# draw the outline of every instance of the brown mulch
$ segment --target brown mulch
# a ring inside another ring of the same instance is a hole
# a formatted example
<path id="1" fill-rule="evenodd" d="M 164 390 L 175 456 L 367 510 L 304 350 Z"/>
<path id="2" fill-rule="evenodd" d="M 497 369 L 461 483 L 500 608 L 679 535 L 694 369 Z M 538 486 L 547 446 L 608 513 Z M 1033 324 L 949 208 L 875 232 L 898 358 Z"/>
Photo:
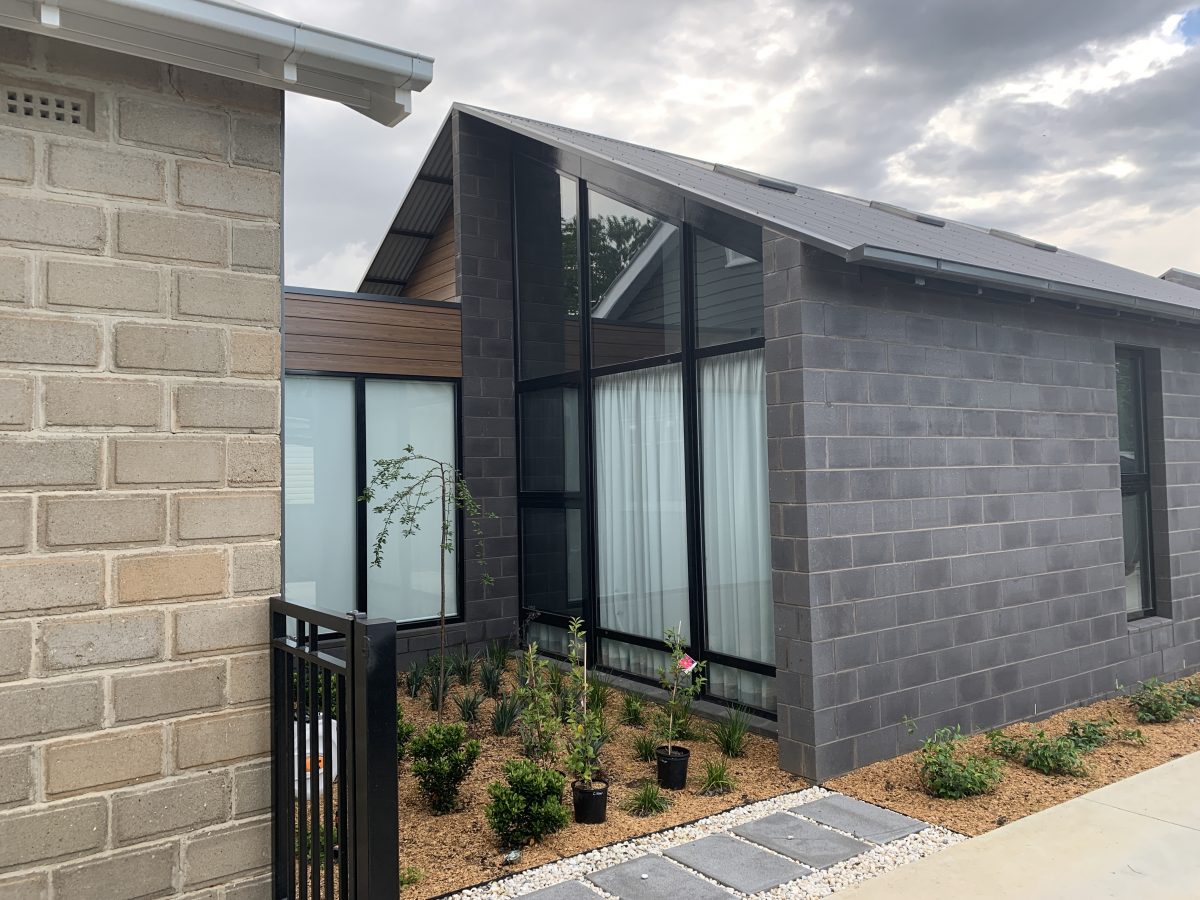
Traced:
<path id="1" fill-rule="evenodd" d="M 1065 733 L 1068 721 L 1112 717 L 1118 722 L 1114 729 L 1140 729 L 1147 741 L 1141 745 L 1121 741 L 1110 743 L 1085 755 L 1086 777 L 1047 776 L 1006 759 L 1003 780 L 992 794 L 955 800 L 936 799 L 925 794 L 918 783 L 916 752 L 874 764 L 828 782 L 827 787 L 967 835 L 974 836 L 1200 749 L 1200 711 L 1191 708 L 1170 724 L 1139 724 L 1127 700 L 1119 697 L 1064 711 L 1033 724 L 1020 724 L 1004 729 L 1016 737 L 1042 727 L 1049 736 Z M 961 746 L 972 753 L 989 754 L 985 735 L 980 733 L 965 739 Z"/>
<path id="2" fill-rule="evenodd" d="M 703 797 L 696 793 L 703 777 L 705 761 L 721 757 L 715 745 L 707 741 L 681 742 L 692 750 L 686 790 L 668 793 L 675 801 L 666 813 L 646 818 L 635 817 L 619 808 L 642 781 L 655 779 L 655 763 L 642 763 L 631 750 L 634 738 L 647 730 L 618 725 L 613 739 L 602 751 L 602 762 L 610 783 L 606 824 L 580 826 L 571 821 L 565 829 L 523 850 L 519 863 L 503 866 L 503 853 L 484 816 L 489 782 L 501 780 L 504 762 L 521 755 L 520 738 L 493 736 L 490 725 L 493 701 L 485 699 L 478 722 L 469 729 L 484 744 L 480 758 L 461 788 L 459 811 L 434 817 L 420 796 L 407 759 L 400 767 L 400 866 L 420 869 L 421 881 L 402 890 L 403 900 L 423 900 L 602 846 L 679 825 L 737 806 L 807 787 L 805 780 L 779 769 L 776 741 L 750 734 L 745 757 L 728 761 L 737 789 L 723 796 Z M 437 720 L 425 696 L 413 701 L 404 693 L 399 696 L 407 720 L 420 728 Z M 621 705 L 621 693 L 614 688 L 606 708 L 606 718 L 615 724 Z M 443 715 L 445 723 L 459 720 L 458 708 L 448 699 Z M 646 722 L 653 722 L 654 705 L 646 702 Z M 460 696 L 463 690 L 456 682 L 450 696 Z M 511 688 L 512 670 L 506 676 L 506 688 Z"/>

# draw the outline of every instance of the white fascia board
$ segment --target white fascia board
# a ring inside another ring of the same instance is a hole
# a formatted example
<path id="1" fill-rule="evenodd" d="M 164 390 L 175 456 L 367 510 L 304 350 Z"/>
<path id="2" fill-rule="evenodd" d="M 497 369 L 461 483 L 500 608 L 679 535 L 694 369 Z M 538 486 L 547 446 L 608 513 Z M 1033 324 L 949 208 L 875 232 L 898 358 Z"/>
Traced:
<path id="1" fill-rule="evenodd" d="M 334 100 L 391 127 L 411 112 L 411 93 L 424 89 L 432 80 L 433 59 L 305 25 L 227 0 L 58 0 L 42 3 L 31 0 L 0 0 L 0 25 L 59 38 L 262 85 Z M 46 24 L 53 19 L 52 9 L 58 12 L 58 26 Z"/>

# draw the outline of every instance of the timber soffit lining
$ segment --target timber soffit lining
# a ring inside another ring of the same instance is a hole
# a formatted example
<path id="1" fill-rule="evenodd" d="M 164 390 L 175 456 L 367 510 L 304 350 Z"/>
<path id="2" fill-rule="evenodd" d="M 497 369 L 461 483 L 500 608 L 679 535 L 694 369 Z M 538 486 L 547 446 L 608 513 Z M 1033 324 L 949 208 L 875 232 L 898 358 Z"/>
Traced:
<path id="1" fill-rule="evenodd" d="M 1187 321 L 1200 320 L 1200 293 L 1185 286 L 1003 232 L 981 228 L 805 186 L 780 181 L 564 127 L 456 103 L 454 109 L 528 137 L 637 174 L 697 199 L 836 254 L 849 261 L 972 283 L 1040 297 L 1052 297 L 1084 304 L 1136 310 L 1143 314 Z M 369 272 L 378 273 L 381 261 L 378 255 Z M 381 289 L 367 279 L 363 289 Z M 436 142 L 422 170 L 439 148 Z M 445 127 L 439 141 L 449 136 Z"/>

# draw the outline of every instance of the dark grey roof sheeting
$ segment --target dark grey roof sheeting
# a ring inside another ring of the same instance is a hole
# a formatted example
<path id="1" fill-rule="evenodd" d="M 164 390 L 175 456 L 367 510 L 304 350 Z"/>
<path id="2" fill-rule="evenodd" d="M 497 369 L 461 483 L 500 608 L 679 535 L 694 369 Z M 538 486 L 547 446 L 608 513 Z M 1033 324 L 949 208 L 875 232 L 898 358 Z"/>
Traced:
<path id="1" fill-rule="evenodd" d="M 451 180 L 453 169 L 451 129 L 447 117 L 418 171 L 389 229 L 385 235 L 358 289 L 362 292 L 404 297 L 405 284 L 429 243 L 429 238 L 414 236 L 414 234 L 432 234 L 441 223 L 453 201 Z"/>
<path id="2" fill-rule="evenodd" d="M 457 103 L 455 109 L 543 142 L 630 170 L 709 204 L 739 214 L 854 261 L 1023 292 L 1121 308 L 1133 308 L 1147 314 L 1187 320 L 1200 319 L 1200 293 L 1181 285 L 1064 250 L 1049 251 L 972 226 L 947 220 L 941 227 L 871 206 L 868 201 L 800 185 L 794 193 L 754 184 L 743 178 L 713 170 L 711 164 L 577 130 Z"/>

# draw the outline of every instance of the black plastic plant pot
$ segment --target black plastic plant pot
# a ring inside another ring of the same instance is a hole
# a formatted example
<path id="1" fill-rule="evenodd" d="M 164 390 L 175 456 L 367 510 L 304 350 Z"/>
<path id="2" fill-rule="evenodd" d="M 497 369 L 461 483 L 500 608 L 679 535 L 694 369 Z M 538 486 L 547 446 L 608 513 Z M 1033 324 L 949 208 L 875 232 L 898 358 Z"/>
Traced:
<path id="1" fill-rule="evenodd" d="M 657 769 L 657 777 L 660 787 L 671 790 L 683 790 L 686 784 L 688 764 L 690 755 L 690 749 L 677 746 L 670 748 L 666 745 L 661 745 L 655 750 Z"/>
<path id="2" fill-rule="evenodd" d="M 603 824 L 606 820 L 606 812 L 608 792 L 608 782 L 594 781 L 591 787 L 584 787 L 576 780 L 572 785 L 572 792 L 575 822 L 581 824 Z"/>

